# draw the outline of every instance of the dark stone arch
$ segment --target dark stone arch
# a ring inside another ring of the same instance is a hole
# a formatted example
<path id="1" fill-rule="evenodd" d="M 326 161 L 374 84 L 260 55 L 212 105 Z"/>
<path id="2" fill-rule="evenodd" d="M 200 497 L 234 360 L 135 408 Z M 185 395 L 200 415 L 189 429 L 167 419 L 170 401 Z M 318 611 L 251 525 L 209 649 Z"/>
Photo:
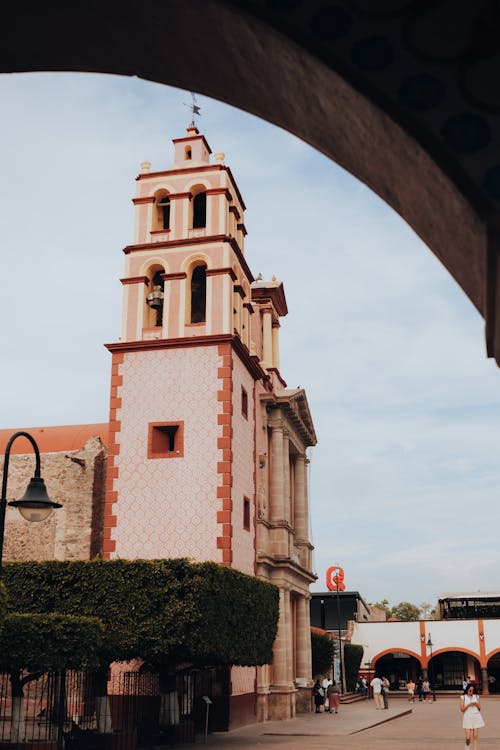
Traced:
<path id="1" fill-rule="evenodd" d="M 59 0 L 44 5 L 30 0 L 22 5 L 9 3 L 4 10 L 0 49 L 0 71 L 85 71 L 131 75 L 204 93 L 259 116 L 294 133 L 358 177 L 401 215 L 438 257 L 486 320 L 487 352 L 500 363 L 500 193 L 497 179 L 500 132 L 497 78 L 499 13 L 491 2 L 461 0 L 439 3 L 370 3 L 360 0 L 337 12 L 295 0 L 169 0 L 144 0 L 142 4 L 80 0 L 70 3 Z M 446 27 L 447 38 L 437 32 Z"/>

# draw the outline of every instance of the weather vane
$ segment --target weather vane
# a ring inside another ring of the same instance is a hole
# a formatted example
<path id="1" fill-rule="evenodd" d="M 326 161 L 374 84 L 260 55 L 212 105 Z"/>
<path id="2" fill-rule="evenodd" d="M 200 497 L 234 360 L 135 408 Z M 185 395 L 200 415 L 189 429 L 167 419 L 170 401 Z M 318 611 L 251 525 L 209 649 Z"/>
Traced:
<path id="1" fill-rule="evenodd" d="M 192 115 L 192 122 L 190 123 L 190 127 L 198 127 L 194 117 L 201 117 L 201 107 L 197 103 L 196 96 L 194 92 L 190 92 L 193 101 L 189 104 L 185 103 L 183 104 L 188 107 L 191 111 Z"/>

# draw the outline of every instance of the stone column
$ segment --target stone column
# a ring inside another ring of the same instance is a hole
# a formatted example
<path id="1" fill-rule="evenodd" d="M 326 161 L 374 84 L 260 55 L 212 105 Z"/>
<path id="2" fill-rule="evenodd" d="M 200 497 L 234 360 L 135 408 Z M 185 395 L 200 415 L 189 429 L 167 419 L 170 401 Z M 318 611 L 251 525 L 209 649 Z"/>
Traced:
<path id="1" fill-rule="evenodd" d="M 285 686 L 287 683 L 287 640 L 286 617 L 287 592 L 280 588 L 279 599 L 279 616 L 277 634 L 273 648 L 273 686 Z"/>
<path id="2" fill-rule="evenodd" d="M 272 344 L 273 342 L 272 351 L 273 353 L 272 358 L 272 366 L 279 370 L 279 360 L 280 362 L 279 353 L 279 324 L 275 323 L 272 328 Z"/>
<path id="3" fill-rule="evenodd" d="M 280 521 L 284 519 L 284 490 L 283 441 L 283 425 L 281 423 L 271 425 L 271 466 L 270 499 L 270 516 L 272 521 Z"/>
<path id="4" fill-rule="evenodd" d="M 308 511 L 306 493 L 306 456 L 300 455 L 295 458 L 295 470 L 294 474 L 295 480 L 295 529 L 297 541 L 308 541 Z"/>
<path id="5" fill-rule="evenodd" d="M 292 685 L 293 683 L 293 629 L 294 623 L 293 623 L 292 600 L 289 587 L 284 591 L 285 597 L 285 610 L 286 614 L 285 618 L 286 636 L 286 680 L 287 684 Z"/>
<path id="6" fill-rule="evenodd" d="M 300 596 L 297 600 L 297 611 L 296 664 L 296 677 L 306 679 L 309 684 L 311 676 L 311 657 L 309 603 L 306 597 Z"/>
<path id="7" fill-rule="evenodd" d="M 290 443 L 289 434 L 285 429 L 283 432 L 283 504 L 284 512 L 283 519 L 290 522 L 291 520 L 291 511 L 290 504 L 291 499 L 290 494 L 290 457 L 289 453 L 290 449 Z"/>
<path id="8" fill-rule="evenodd" d="M 269 368 L 273 366 L 273 346 L 272 323 L 272 313 L 271 309 L 265 309 L 263 312 L 263 357 L 262 366 L 265 368 Z"/>

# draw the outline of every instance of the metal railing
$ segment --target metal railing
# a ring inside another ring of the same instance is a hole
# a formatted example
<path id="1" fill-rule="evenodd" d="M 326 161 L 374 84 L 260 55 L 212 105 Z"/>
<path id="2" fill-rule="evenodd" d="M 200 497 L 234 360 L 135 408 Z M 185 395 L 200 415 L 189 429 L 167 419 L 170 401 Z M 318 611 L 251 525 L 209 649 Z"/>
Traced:
<path id="1" fill-rule="evenodd" d="M 198 669 L 175 674 L 169 693 L 161 695 L 159 675 L 151 672 L 126 672 L 114 675 L 108 682 L 106 696 L 96 695 L 93 674 L 72 671 L 21 676 L 13 695 L 12 682 L 8 674 L 0 674 L 0 750 L 27 750 L 32 747 L 41 750 L 133 750 L 137 747 L 149 747 L 195 741 L 195 710 L 198 704 L 197 693 L 206 687 L 206 680 L 197 679 Z"/>

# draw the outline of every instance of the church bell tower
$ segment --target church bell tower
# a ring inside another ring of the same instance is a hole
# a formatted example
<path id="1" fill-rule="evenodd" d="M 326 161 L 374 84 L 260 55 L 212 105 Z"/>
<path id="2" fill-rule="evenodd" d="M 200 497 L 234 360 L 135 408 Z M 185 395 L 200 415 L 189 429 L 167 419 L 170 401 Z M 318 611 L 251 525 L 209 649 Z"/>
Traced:
<path id="1" fill-rule="evenodd" d="M 254 380 L 267 377 L 255 357 L 250 355 L 251 273 L 244 256 L 244 202 L 222 152 L 211 156 L 211 148 L 193 124 L 184 137 L 174 139 L 174 162 L 169 170 L 152 171 L 150 162 L 144 162 L 136 181 L 134 243 L 124 248 L 122 341 L 107 346 L 112 353 L 112 374 L 110 412 L 111 435 L 107 484 L 104 554 L 108 557 L 141 558 L 187 557 L 232 565 L 248 573 L 255 572 L 254 525 L 255 490 L 254 467 L 255 409 Z"/>

